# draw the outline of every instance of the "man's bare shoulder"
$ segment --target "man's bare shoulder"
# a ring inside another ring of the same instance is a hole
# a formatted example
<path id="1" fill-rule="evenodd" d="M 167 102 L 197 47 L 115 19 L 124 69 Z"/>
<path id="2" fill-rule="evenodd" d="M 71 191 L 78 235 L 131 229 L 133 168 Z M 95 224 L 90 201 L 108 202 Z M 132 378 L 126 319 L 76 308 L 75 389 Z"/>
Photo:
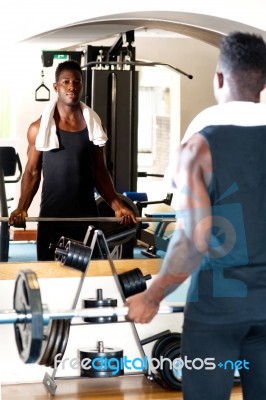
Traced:
<path id="1" fill-rule="evenodd" d="M 40 125 L 41 121 L 41 117 L 31 123 L 29 126 L 29 130 L 31 129 L 35 130 L 39 130 Z"/>
<path id="2" fill-rule="evenodd" d="M 185 143 L 181 144 L 178 150 L 179 156 L 185 164 L 186 163 L 199 163 L 203 160 L 205 159 L 205 161 L 210 158 L 210 152 L 209 147 L 207 142 L 203 136 L 197 133 L 196 133 L 189 139 Z"/>
<path id="3" fill-rule="evenodd" d="M 32 122 L 29 126 L 27 134 L 28 141 L 30 145 L 35 145 L 35 141 L 38 133 L 39 131 L 41 118 L 40 118 L 37 120 Z"/>

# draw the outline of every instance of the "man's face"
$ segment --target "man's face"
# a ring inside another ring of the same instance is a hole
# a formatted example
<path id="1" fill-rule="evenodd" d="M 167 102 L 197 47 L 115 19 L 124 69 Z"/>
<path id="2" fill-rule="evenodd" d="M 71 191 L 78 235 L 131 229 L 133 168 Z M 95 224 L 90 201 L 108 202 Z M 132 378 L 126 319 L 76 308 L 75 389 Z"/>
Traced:
<path id="1" fill-rule="evenodd" d="M 83 89 L 82 77 L 79 71 L 66 69 L 61 72 L 59 76 L 58 82 L 55 83 L 54 86 L 55 91 L 58 93 L 58 99 L 64 103 L 70 105 L 74 105 L 79 103 L 82 95 Z"/>

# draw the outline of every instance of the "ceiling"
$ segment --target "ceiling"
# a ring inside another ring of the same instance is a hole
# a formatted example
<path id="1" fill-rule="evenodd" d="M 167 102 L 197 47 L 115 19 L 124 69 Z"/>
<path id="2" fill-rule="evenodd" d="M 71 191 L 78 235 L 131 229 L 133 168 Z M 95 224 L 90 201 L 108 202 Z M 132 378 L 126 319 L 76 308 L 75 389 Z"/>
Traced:
<path id="1" fill-rule="evenodd" d="M 62 49 L 76 49 L 91 43 L 113 38 L 113 39 L 130 30 L 135 30 L 135 35 L 150 36 L 154 37 L 179 35 L 195 38 L 214 46 L 218 47 L 220 37 L 234 30 L 249 31 L 260 34 L 266 39 L 266 32 L 262 30 L 235 21 L 213 16 L 184 12 L 156 11 L 143 12 L 135 12 L 111 15 L 89 19 L 62 26 L 27 38 L 22 42 L 43 49 L 57 50 Z"/>

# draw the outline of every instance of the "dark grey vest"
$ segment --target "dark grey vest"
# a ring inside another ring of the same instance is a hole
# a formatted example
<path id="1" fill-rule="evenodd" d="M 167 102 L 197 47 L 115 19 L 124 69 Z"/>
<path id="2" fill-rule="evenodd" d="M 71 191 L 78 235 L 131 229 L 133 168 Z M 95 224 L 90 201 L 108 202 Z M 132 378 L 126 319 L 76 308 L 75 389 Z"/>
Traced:
<path id="1" fill-rule="evenodd" d="M 212 206 L 213 228 L 209 252 L 202 262 L 201 266 L 193 275 L 188 295 L 186 314 L 186 319 L 210 323 L 233 323 L 266 320 L 266 173 L 266 126 L 251 127 L 229 126 L 210 126 L 203 129 L 200 133 L 207 141 L 211 152 L 213 168 L 213 175 L 209 191 Z"/>

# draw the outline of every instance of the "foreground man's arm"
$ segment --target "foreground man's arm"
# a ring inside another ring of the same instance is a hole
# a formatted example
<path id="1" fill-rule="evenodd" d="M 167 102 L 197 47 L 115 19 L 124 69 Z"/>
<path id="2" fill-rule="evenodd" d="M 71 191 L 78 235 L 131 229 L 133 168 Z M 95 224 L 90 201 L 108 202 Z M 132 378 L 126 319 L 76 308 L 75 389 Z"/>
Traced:
<path id="1" fill-rule="evenodd" d="M 209 149 L 205 140 L 199 135 L 195 135 L 188 142 L 180 147 L 177 152 L 175 165 L 172 172 L 173 182 L 176 188 L 177 204 L 177 219 L 175 231 L 170 241 L 163 263 L 162 267 L 159 273 L 146 291 L 128 298 L 125 304 L 129 309 L 127 317 L 128 319 L 138 323 L 146 323 L 151 321 L 157 313 L 161 302 L 163 298 L 173 291 L 188 278 L 188 277 L 199 265 L 201 260 L 207 249 L 208 237 L 211 227 L 211 210 L 209 197 L 207 191 L 207 180 L 211 173 L 211 159 Z"/>

